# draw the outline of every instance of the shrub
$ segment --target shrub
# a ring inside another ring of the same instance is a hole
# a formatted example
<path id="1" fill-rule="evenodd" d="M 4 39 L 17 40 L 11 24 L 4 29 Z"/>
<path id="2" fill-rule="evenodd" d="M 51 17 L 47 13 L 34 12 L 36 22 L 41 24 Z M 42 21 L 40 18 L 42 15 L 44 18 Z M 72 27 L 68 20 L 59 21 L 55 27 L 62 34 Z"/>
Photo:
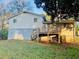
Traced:
<path id="1" fill-rule="evenodd" d="M 8 30 L 7 29 L 3 29 L 2 31 L 1 29 L 0 36 L 2 40 L 6 40 L 8 36 Z"/>

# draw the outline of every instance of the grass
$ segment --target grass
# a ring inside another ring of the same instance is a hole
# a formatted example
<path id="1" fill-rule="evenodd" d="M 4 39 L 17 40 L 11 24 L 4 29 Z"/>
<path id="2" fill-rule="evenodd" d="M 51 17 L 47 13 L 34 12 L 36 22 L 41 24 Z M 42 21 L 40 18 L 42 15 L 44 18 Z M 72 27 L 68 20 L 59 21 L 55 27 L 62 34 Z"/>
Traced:
<path id="1" fill-rule="evenodd" d="M 49 45 L 51 44 L 43 44 L 34 42 L 20 41 L 11 41 L 3 40 L 5 41 L 0 41 L 0 59 L 79 59 L 79 46 L 75 46 L 69 45 L 71 46 L 67 45 L 69 46 L 55 44 Z"/>

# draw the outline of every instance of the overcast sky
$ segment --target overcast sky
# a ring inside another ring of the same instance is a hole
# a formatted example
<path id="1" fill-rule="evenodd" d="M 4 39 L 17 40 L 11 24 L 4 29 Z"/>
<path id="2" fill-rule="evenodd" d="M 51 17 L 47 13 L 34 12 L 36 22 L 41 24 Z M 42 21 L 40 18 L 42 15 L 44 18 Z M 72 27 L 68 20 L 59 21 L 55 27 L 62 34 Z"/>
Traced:
<path id="1" fill-rule="evenodd" d="M 30 2 L 30 3 L 33 8 L 31 9 L 33 9 L 32 12 L 40 14 L 44 13 L 44 12 L 41 7 L 40 9 L 35 6 L 37 5 L 35 5 L 33 0 L 25 0 L 29 2 Z M 12 1 L 13 0 L 0 0 L 0 3 L 2 3 L 6 6 L 8 3 Z"/>

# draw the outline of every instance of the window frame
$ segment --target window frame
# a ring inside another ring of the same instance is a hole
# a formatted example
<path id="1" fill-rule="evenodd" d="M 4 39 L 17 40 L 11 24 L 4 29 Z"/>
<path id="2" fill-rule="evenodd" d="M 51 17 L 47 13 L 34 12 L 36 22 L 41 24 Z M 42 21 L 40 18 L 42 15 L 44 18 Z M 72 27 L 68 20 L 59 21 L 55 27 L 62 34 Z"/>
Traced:
<path id="1" fill-rule="evenodd" d="M 35 23 L 38 22 L 38 18 L 34 18 L 34 21 Z"/>
<path id="2" fill-rule="evenodd" d="M 15 19 L 13 19 L 13 23 L 16 23 L 18 21 Z"/>

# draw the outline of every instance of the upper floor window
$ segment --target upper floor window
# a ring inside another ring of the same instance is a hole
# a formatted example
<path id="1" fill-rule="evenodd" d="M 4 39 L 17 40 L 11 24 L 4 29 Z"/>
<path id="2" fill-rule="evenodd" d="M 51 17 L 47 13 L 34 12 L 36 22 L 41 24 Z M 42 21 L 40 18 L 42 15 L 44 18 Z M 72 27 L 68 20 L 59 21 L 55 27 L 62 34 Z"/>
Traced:
<path id="1" fill-rule="evenodd" d="M 16 19 L 13 19 L 13 23 L 16 23 Z"/>
<path id="2" fill-rule="evenodd" d="M 34 22 L 37 22 L 37 18 L 34 18 Z"/>

